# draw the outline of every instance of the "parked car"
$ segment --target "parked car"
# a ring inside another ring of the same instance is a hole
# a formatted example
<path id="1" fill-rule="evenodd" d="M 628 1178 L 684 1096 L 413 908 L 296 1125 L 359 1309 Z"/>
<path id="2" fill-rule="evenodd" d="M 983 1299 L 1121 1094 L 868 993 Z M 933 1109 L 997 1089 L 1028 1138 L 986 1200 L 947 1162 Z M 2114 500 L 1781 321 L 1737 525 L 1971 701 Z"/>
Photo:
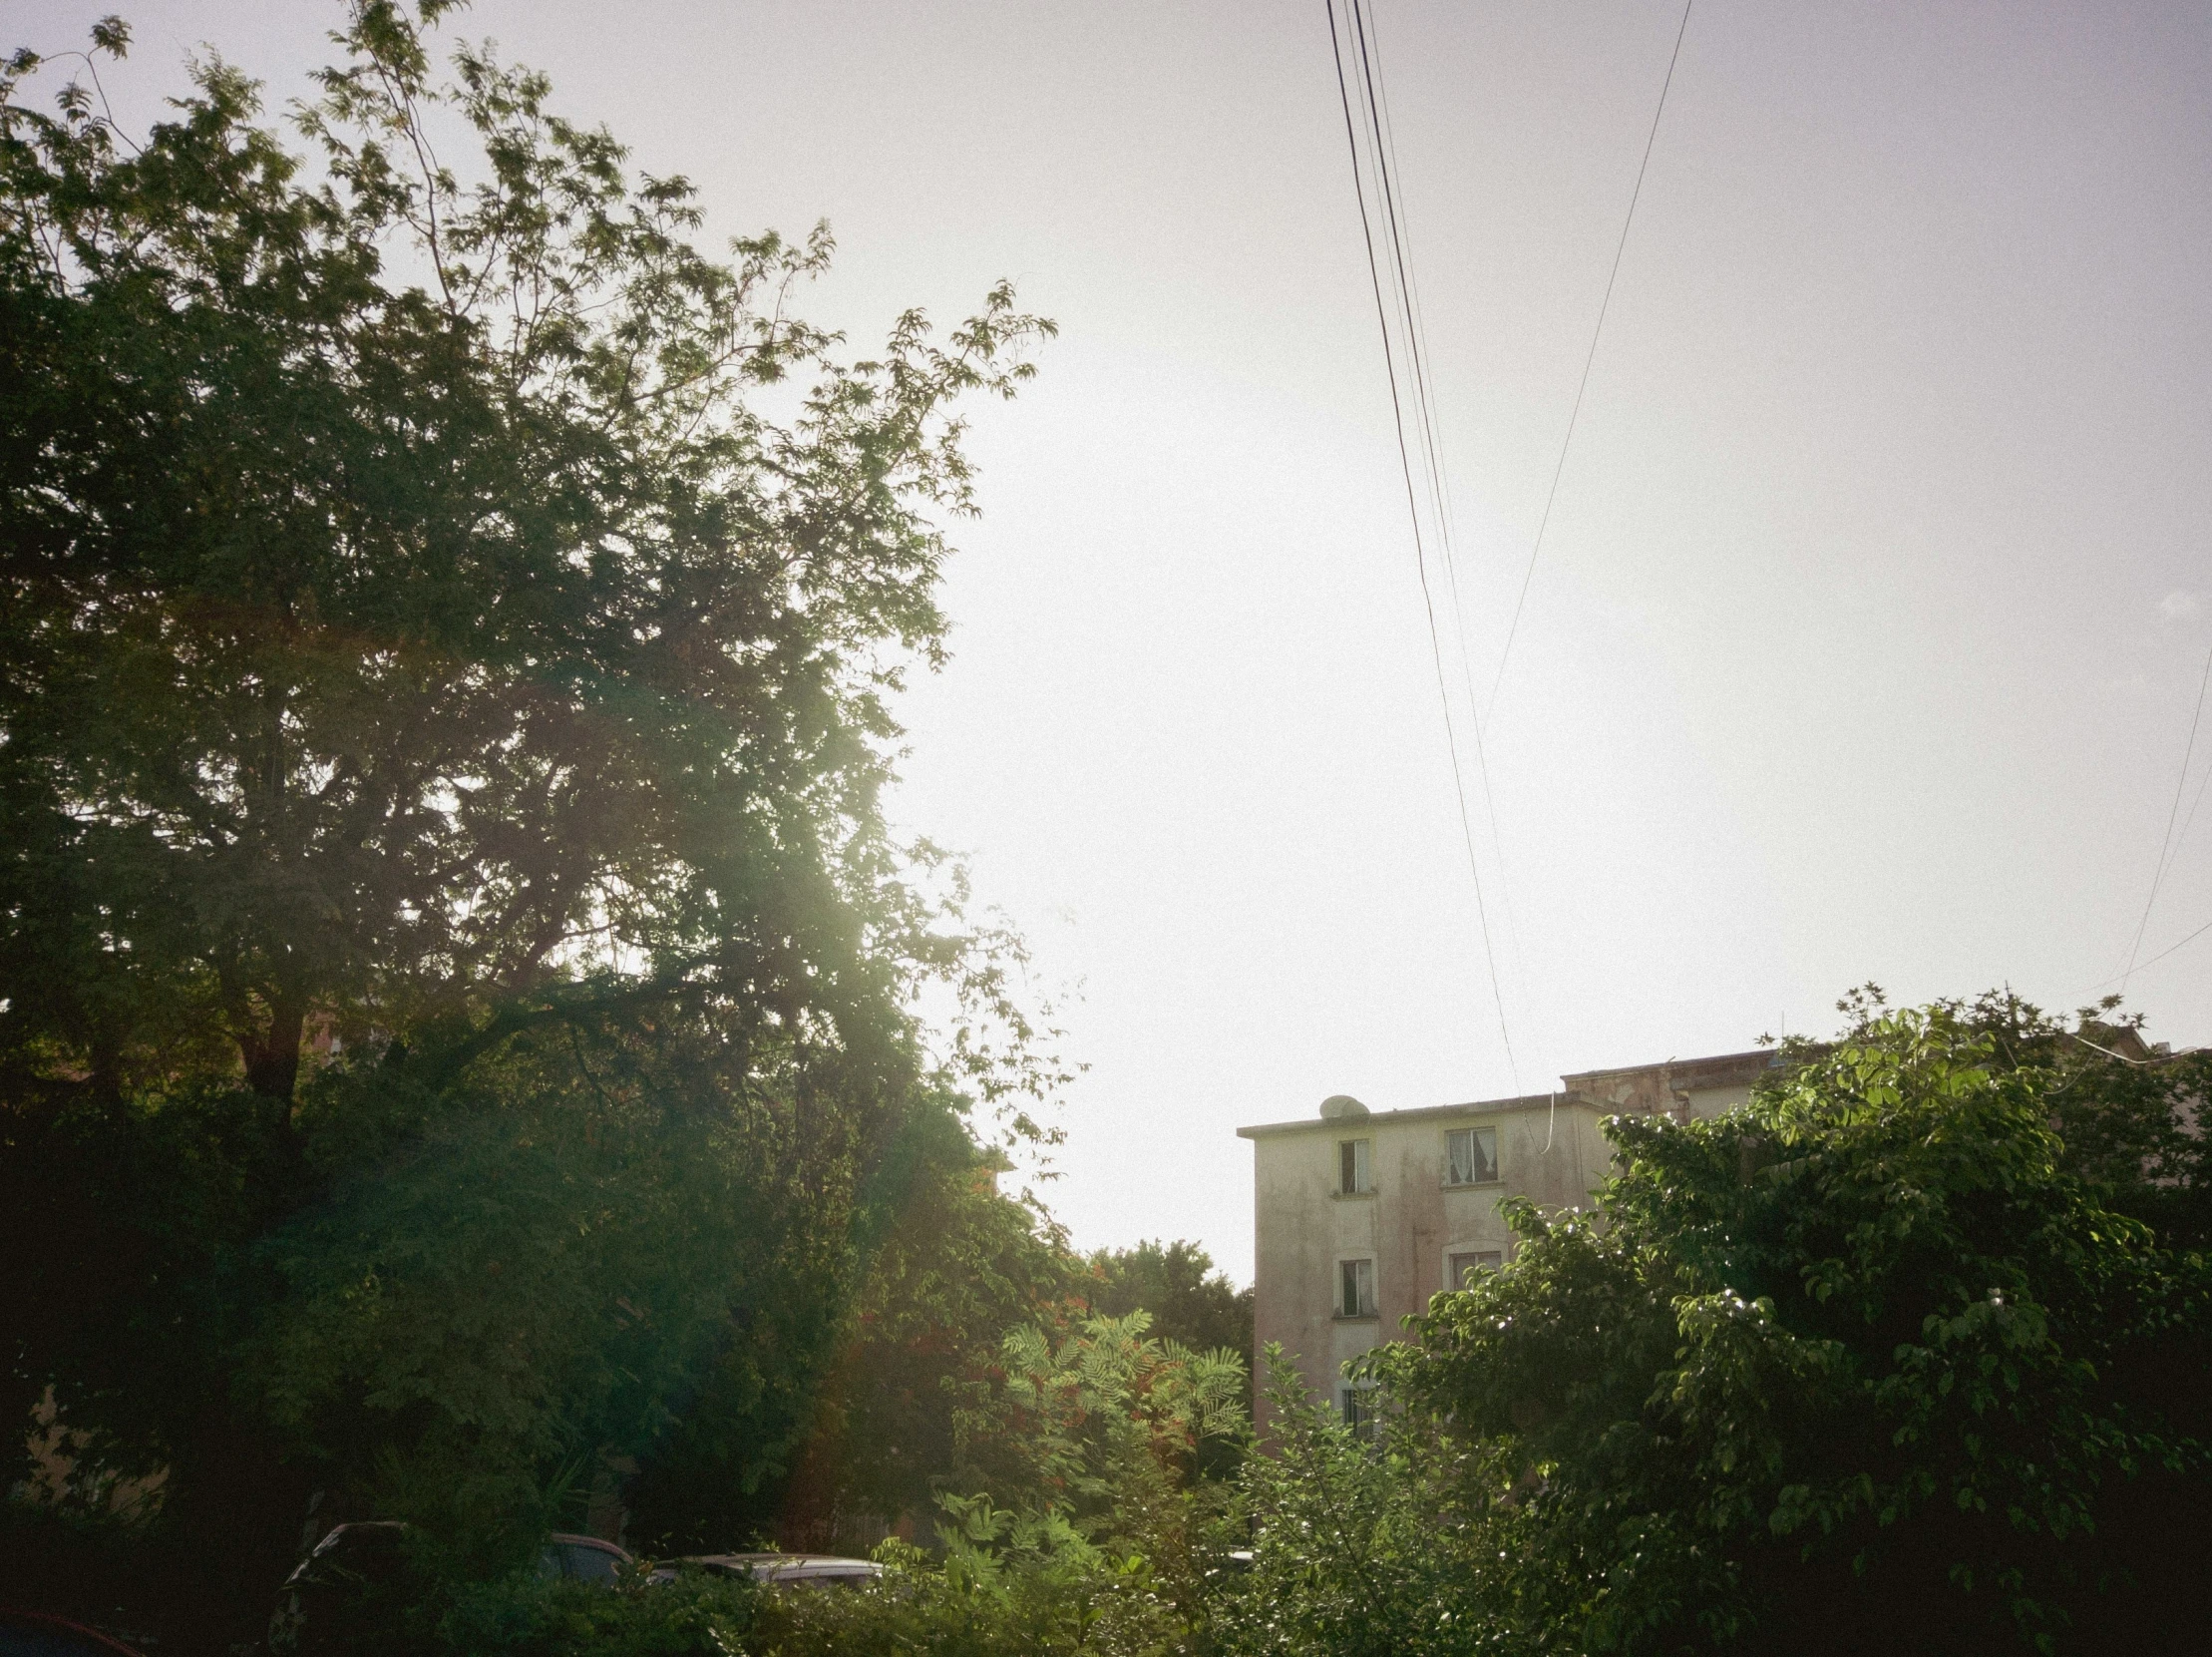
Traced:
<path id="1" fill-rule="evenodd" d="M 0 1608 L 0 1657 L 143 1657 L 136 1649 L 107 1634 L 59 1614 Z"/>
<path id="2" fill-rule="evenodd" d="M 314 1650 L 319 1637 L 340 1624 L 358 1631 L 367 1619 L 397 1614 L 407 1596 L 406 1524 L 399 1521 L 358 1521 L 335 1526 L 287 1578 L 279 1594 L 268 1637 L 269 1650 L 279 1653 Z M 614 1583 L 621 1568 L 634 1562 L 627 1550 L 596 1537 L 559 1533 L 549 1536 L 538 1561 L 540 1578 Z"/>
<path id="3" fill-rule="evenodd" d="M 594 1537 L 557 1533 L 549 1537 L 541 1558 L 540 1577 L 604 1582 L 614 1582 L 621 1567 L 635 1563 L 633 1556 L 617 1544 Z"/>
<path id="4" fill-rule="evenodd" d="M 839 1556 L 769 1552 L 748 1552 L 686 1557 L 677 1563 L 722 1576 L 749 1575 L 756 1581 L 777 1586 L 803 1585 L 853 1587 L 874 1581 L 883 1575 L 883 1565 L 869 1560 Z"/>
<path id="5" fill-rule="evenodd" d="M 310 1651 L 335 1639 L 340 1628 L 358 1631 L 381 1626 L 381 1620 L 395 1616 L 406 1590 L 406 1525 L 398 1521 L 347 1522 L 333 1527 L 292 1571 L 279 1589 L 267 1636 L 268 1650 L 281 1654 Z"/>

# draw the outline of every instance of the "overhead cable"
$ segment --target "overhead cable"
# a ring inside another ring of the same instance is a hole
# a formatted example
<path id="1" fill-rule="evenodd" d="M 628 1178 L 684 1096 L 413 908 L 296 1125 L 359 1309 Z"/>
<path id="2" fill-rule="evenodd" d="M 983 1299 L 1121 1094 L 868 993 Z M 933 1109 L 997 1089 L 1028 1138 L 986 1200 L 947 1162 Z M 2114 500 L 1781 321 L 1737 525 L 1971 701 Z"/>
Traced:
<path id="1" fill-rule="evenodd" d="M 1365 23 L 1356 43 L 1368 93 L 1367 108 L 1385 184 L 1394 173 L 1401 183 L 1384 197 L 1391 227 L 1391 243 L 1404 313 L 1407 354 L 1412 363 L 1423 448 L 1460 666 L 1460 675 L 1496 875 L 1495 885 L 1509 956 L 1516 970 L 1524 1010 L 1534 1005 L 1527 988 L 1525 958 L 1520 947 L 1496 795 L 1488 767 L 1484 714 L 1472 678 L 1474 653 L 1458 572 L 1451 493 L 1432 389 L 1434 383 L 1410 230 L 1401 228 L 1403 192 L 1377 20 L 1371 10 L 1361 9 L 1354 18 Z M 1520 1086 L 1517 1065 L 1513 1066 L 1516 1094 Z M 1371 63 L 1371 78 L 1363 72 Z"/>
<path id="2" fill-rule="evenodd" d="M 1484 716 L 1486 721 L 1493 714 L 1548 528 L 1625 251 L 1693 3 L 1686 1 L 1613 261 L 1535 539 L 1519 591 Z"/>
<path id="3" fill-rule="evenodd" d="M 1411 365 L 1417 424 L 1460 668 L 1459 673 L 1495 873 L 1494 889 L 1510 959 L 1520 971 L 1523 1006 L 1530 1004 L 1518 937 L 1496 795 L 1488 765 L 1482 713 L 1472 677 L 1473 650 L 1459 576 L 1450 485 L 1435 398 L 1435 376 L 1430 357 L 1400 169 L 1397 160 L 1378 22 L 1370 3 L 1352 6 L 1353 43 L 1377 175 L 1384 219 L 1389 229 L 1387 269 L 1394 275 L 1406 358 Z M 1509 1042 L 1507 1055 L 1517 1095 L 1522 1084 Z"/>
<path id="4" fill-rule="evenodd" d="M 1335 0 L 1324 0 L 1372 288 L 1382 340 L 1402 475 L 1412 524 L 1417 574 L 1423 602 L 1463 841 L 1475 895 L 1479 925 L 1501 1038 L 1518 1095 L 1519 1082 L 1471 820 L 1429 571 L 1429 556 L 1419 493 L 1414 481 L 1413 447 L 1419 444 L 1439 522 L 1439 557 L 1444 553 L 1442 491 L 1426 365 L 1422 361 L 1387 147 L 1380 118 L 1377 80 L 1363 0 L 1346 0 L 1350 39 L 1360 86 L 1359 102 L 1372 136 L 1371 157 L 1363 164 L 1352 84 L 1345 71 L 1346 30 L 1339 25 Z M 1375 194 L 1387 240 L 1379 235 L 1368 206 L 1368 167 L 1376 174 Z M 1394 331 L 1382 267 L 1387 260 L 1400 319 Z M 1408 391 L 1415 397 L 1415 413 L 1410 423 L 1404 403 Z"/>
<path id="5" fill-rule="evenodd" d="M 2119 980 L 2123 992 L 2136 967 L 2143 938 L 2159 891 L 2180 847 L 2175 831 L 2191 767 L 2208 685 L 2212 685 L 2212 649 L 2208 651 L 2175 791 L 2154 871 L 2154 875 L 2130 950 L 2126 966 Z M 2192 805 L 2189 822 L 2193 823 L 2196 807 Z M 2187 830 L 2185 824 L 2181 838 L 2185 838 Z"/>
<path id="6" fill-rule="evenodd" d="M 2170 956 L 2197 939 L 2212 932 L 2212 921 L 2208 921 L 2156 955 L 2136 964 L 2132 970 L 2144 970 Z M 2106 983 L 2120 982 L 2109 979 Z"/>

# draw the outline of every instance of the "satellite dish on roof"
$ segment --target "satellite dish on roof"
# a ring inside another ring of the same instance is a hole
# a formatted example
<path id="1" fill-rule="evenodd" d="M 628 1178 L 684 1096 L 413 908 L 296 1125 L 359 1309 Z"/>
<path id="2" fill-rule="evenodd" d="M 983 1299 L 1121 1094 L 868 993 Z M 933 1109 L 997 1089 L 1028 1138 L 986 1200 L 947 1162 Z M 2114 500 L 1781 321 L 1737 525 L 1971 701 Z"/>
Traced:
<path id="1" fill-rule="evenodd" d="M 1328 1096 L 1321 1104 L 1319 1112 L 1322 1119 L 1331 1120 L 1368 1116 L 1368 1107 L 1347 1093 Z"/>

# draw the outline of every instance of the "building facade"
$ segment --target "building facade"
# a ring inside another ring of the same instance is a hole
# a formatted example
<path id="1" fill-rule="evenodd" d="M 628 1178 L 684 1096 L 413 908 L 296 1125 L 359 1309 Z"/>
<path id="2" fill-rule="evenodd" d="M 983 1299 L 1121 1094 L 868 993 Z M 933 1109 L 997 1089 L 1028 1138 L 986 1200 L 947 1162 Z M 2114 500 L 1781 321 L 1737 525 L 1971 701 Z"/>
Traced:
<path id="1" fill-rule="evenodd" d="M 1764 1050 L 1566 1075 L 1557 1093 L 1375 1113 L 1345 1094 L 1326 1099 L 1315 1117 L 1238 1129 L 1255 1148 L 1256 1365 L 1270 1343 L 1279 1343 L 1310 1387 L 1356 1418 L 1359 1402 L 1342 1378 L 1342 1366 L 1385 1339 L 1400 1338 L 1402 1320 L 1471 1271 L 1495 1268 L 1510 1257 L 1515 1241 L 1498 1209 L 1505 1197 L 1525 1196 L 1546 1207 L 1578 1207 L 1606 1175 L 1613 1153 L 1600 1128 L 1605 1116 L 1630 1113 L 1704 1118 L 1744 1102 L 1775 1055 Z"/>

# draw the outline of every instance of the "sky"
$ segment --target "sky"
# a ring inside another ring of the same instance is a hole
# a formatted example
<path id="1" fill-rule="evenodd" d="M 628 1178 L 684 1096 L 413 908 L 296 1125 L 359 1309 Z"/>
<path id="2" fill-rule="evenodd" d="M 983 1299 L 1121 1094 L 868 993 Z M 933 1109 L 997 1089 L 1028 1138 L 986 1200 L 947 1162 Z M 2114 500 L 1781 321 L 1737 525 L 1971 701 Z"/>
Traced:
<path id="1" fill-rule="evenodd" d="M 1475 801 L 1499 984 L 1493 991 L 1463 846 L 1322 1 L 1090 4 L 481 0 L 449 29 L 551 73 L 561 112 L 614 130 L 644 170 L 693 180 L 717 237 L 831 221 L 841 253 L 806 308 L 864 348 L 909 304 L 954 322 L 1001 276 L 1060 328 L 1019 400 L 972 410 L 982 517 L 952 526 L 952 663 L 910 693 L 898 822 L 969 855 L 978 890 L 1022 927 L 1077 1062 L 1048 1200 L 1083 1248 L 1187 1236 L 1241 1280 L 1252 1272 L 1251 1160 L 1237 1125 L 1306 1116 L 1336 1091 L 1385 1109 L 1550 1088 L 1560 1072 L 1745 1048 L 1766 1033 L 1832 1031 L 1837 997 L 1870 979 L 1905 1003 L 2003 986 L 2063 1009 L 2115 990 L 2141 928 L 2127 999 L 2176 1047 L 2212 1038 L 2212 709 L 2183 773 L 2212 628 L 2212 11 L 2196 4 L 1696 4 L 1688 23 L 1546 540 L 1485 740 L 1496 838 Z M 1681 13 L 1669 3 L 1374 3 L 1453 507 L 1469 658 L 1488 682 L 1522 582 Z M 205 45 L 293 97 L 336 11 L 308 0 L 0 0 L 1 45 L 66 51 L 112 9 L 135 25 L 132 58 L 103 77 L 124 123 L 151 119 Z M 2187 828 L 2144 921 L 2164 835 Z"/>

